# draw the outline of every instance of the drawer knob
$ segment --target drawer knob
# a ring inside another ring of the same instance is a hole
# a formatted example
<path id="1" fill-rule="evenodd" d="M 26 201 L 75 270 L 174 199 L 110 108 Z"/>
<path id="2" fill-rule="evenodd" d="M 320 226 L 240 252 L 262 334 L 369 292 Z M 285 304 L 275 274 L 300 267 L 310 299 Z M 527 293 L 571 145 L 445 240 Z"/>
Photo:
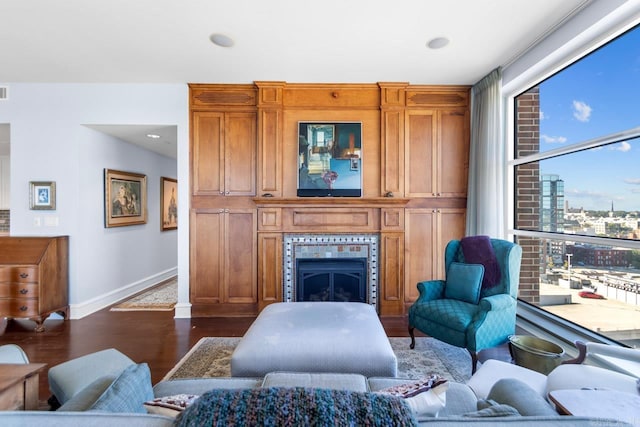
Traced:
<path id="1" fill-rule="evenodd" d="M 22 306 L 18 309 L 21 311 L 27 311 L 28 309 L 28 307 L 26 306 Z"/>
<path id="2" fill-rule="evenodd" d="M 27 278 L 29 276 L 28 273 L 20 273 L 19 277 L 20 276 L 22 278 Z"/>
<path id="3" fill-rule="evenodd" d="M 24 295 L 25 294 L 29 293 L 28 292 L 28 289 L 20 289 L 19 293 Z"/>

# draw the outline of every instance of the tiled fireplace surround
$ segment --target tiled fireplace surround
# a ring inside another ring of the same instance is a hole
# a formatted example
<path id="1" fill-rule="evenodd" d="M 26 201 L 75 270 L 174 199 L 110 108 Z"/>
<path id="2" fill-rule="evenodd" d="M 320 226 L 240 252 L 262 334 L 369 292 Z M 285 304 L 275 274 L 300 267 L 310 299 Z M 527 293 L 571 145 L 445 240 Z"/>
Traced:
<path id="1" fill-rule="evenodd" d="M 320 258 L 325 259 L 364 258 L 368 259 L 367 290 L 367 302 L 377 308 L 378 276 L 378 243 L 379 239 L 377 234 L 299 234 L 285 234 L 283 241 L 284 246 L 283 267 L 283 294 L 285 302 L 295 301 L 296 281 L 296 273 L 295 269 L 296 259 L 307 259 Z"/>

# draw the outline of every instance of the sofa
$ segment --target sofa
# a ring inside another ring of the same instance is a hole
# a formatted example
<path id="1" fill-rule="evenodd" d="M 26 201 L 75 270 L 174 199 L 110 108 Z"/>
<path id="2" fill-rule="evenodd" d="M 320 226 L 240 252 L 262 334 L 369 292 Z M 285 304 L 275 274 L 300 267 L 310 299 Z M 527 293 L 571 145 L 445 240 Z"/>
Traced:
<path id="1" fill-rule="evenodd" d="M 160 382 L 152 387 L 148 365 L 143 363 L 130 365 L 114 378 L 109 375 L 96 379 L 65 401 L 57 411 L 12 411 L 0 412 L 0 425 L 7 427 L 20 426 L 102 426 L 125 425 L 129 427 L 173 426 L 176 419 L 171 416 L 145 413 L 142 402 L 158 397 L 182 394 L 201 395 L 212 392 L 227 393 L 230 400 L 244 392 L 266 390 L 335 390 L 343 394 L 350 393 L 365 397 L 378 395 L 374 392 L 412 380 L 396 378 L 366 377 L 359 374 L 300 373 L 278 372 L 269 373 L 263 378 L 245 378 L 241 377 L 194 379 L 180 379 Z M 629 426 L 625 422 L 557 415 L 552 406 L 535 390 L 520 380 L 512 378 L 503 378 L 492 386 L 485 399 L 479 399 L 468 384 L 450 383 L 446 395 L 446 404 L 436 417 L 428 416 L 416 417 L 414 425 L 433 426 L 451 426 L 471 423 L 476 426 L 493 426 L 497 424 L 555 426 L 593 426 Z M 499 416 L 503 408 L 512 408 L 518 414 L 509 416 Z M 266 409 L 259 403 L 252 408 L 243 408 L 247 413 Z M 381 421 L 380 425 L 397 425 Z"/>

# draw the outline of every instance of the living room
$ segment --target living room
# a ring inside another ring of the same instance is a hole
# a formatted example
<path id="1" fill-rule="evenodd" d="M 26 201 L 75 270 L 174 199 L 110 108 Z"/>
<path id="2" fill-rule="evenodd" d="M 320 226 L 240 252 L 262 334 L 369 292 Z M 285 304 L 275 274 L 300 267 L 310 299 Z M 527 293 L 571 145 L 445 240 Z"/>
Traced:
<path id="1" fill-rule="evenodd" d="M 324 74 L 328 80 L 292 76 L 288 71 L 268 69 L 259 75 L 238 74 L 232 79 L 219 78 L 211 71 L 211 77 L 168 83 L 159 79 L 121 80 L 104 77 L 83 78 L 71 67 L 66 77 L 58 81 L 41 77 L 0 76 L 8 88 L 9 98 L 0 102 L 0 122 L 9 124 L 11 131 L 11 236 L 70 235 L 69 291 L 70 319 L 83 319 L 126 297 L 176 274 L 179 279 L 179 300 L 175 312 L 176 319 L 192 317 L 190 236 L 192 214 L 186 196 L 192 192 L 190 146 L 189 83 L 224 83 L 282 81 L 303 82 L 326 81 L 346 83 L 350 81 L 381 82 L 409 82 L 413 85 L 452 84 L 459 82 L 411 78 L 409 72 L 392 75 L 379 73 L 370 78 Z M 598 42 L 633 25 L 637 12 L 632 2 L 577 2 L 571 7 L 583 6 L 582 10 L 534 48 L 512 60 L 486 66 L 474 80 L 461 83 L 470 86 L 499 65 L 505 65 L 503 72 L 503 94 L 513 94 L 565 62 L 575 49 L 582 49 L 594 40 Z M 104 190 L 103 173 L 105 168 L 144 173 L 148 176 L 149 216 L 146 226 L 104 228 Z M 100 125 L 136 126 L 151 123 L 175 128 L 176 159 L 152 153 L 95 130 Z M 162 232 L 158 211 L 160 178 L 164 176 L 177 178 L 182 203 L 178 204 L 178 231 Z M 55 181 L 57 185 L 57 207 L 55 211 L 30 210 L 28 184 L 32 181 Z M 497 234 L 507 237 L 513 228 L 505 221 L 494 225 Z M 218 60 L 233 64 L 233 50 L 220 50 Z"/>

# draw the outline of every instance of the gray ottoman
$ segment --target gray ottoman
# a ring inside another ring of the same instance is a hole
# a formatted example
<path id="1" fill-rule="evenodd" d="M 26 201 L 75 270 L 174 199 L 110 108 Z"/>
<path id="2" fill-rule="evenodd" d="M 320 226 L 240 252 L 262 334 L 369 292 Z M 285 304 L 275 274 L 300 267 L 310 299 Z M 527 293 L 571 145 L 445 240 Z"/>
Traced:
<path id="1" fill-rule="evenodd" d="M 395 377 L 397 373 L 397 360 L 374 307 L 364 303 L 338 302 L 292 302 L 271 304 L 261 312 L 237 346 L 231 358 L 231 376 L 258 377 L 274 371 L 303 372 L 354 373 L 369 376 Z"/>

